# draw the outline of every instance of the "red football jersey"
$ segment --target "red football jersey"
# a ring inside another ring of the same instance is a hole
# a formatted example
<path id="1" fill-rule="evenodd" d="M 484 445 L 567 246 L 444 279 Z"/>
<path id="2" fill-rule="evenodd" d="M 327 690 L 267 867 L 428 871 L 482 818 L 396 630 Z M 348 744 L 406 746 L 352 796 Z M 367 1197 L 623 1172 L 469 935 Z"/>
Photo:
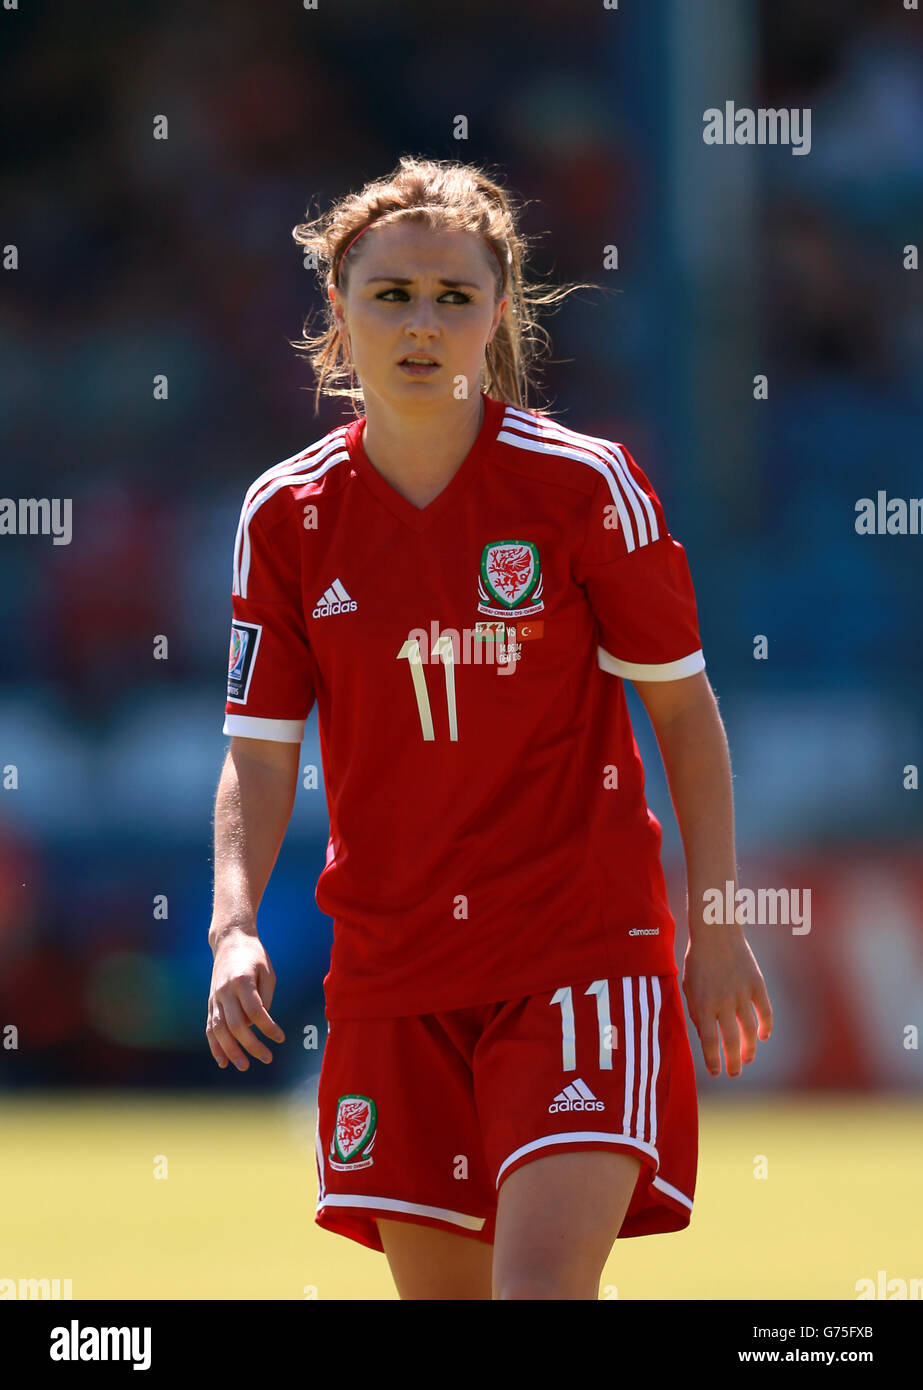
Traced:
<path id="1" fill-rule="evenodd" d="M 300 742 L 316 699 L 331 837 L 315 900 L 335 924 L 330 970 L 324 981 L 327 1019 L 401 1016 L 501 1001 L 585 978 L 677 974 L 671 917 L 660 860 L 661 826 L 645 802 L 643 767 L 631 727 L 621 679 L 676 680 L 704 669 L 693 587 L 684 549 L 670 534 L 656 492 L 623 445 L 576 432 L 536 412 L 514 408 L 483 395 L 485 417 L 476 442 L 444 490 L 422 510 L 403 497 L 371 465 L 360 442 L 365 417 L 342 426 L 255 479 L 243 503 L 234 552 L 233 617 L 224 734 Z"/>

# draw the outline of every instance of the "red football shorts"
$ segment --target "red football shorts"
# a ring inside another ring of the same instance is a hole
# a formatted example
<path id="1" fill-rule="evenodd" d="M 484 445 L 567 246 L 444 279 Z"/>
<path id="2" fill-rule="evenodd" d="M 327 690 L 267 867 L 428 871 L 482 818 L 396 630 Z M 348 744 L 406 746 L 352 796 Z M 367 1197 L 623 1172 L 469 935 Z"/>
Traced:
<path id="1" fill-rule="evenodd" d="M 383 1250 L 375 1218 L 404 1219 L 493 1243 L 498 1190 L 511 1173 L 534 1158 L 575 1150 L 621 1151 L 639 1156 L 643 1164 L 619 1236 L 630 1237 L 683 1229 L 690 1223 L 697 1169 L 698 1123 L 694 1068 L 677 976 L 637 976 L 583 981 L 514 1000 L 424 1015 L 377 1020 L 337 1020 L 329 1025 L 318 1089 L 316 1136 L 318 1180 L 317 1224 L 379 1251 Z"/>

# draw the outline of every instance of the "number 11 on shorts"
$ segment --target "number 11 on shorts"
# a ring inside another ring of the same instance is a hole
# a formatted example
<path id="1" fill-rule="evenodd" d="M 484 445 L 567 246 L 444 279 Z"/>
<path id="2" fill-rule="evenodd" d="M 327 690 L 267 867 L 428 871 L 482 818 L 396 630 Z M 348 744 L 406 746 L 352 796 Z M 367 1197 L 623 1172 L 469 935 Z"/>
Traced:
<path id="1" fill-rule="evenodd" d="M 612 1051 L 617 1045 L 617 1029 L 611 1025 L 608 980 L 602 979 L 592 982 L 585 991 L 586 995 L 595 994 L 597 1001 L 597 1015 L 599 1035 L 599 1069 L 613 1069 Z M 559 988 L 549 1001 L 550 1005 L 560 1004 L 562 1023 L 562 1067 L 564 1071 L 576 1071 L 576 1050 L 575 1019 L 571 986 Z"/>

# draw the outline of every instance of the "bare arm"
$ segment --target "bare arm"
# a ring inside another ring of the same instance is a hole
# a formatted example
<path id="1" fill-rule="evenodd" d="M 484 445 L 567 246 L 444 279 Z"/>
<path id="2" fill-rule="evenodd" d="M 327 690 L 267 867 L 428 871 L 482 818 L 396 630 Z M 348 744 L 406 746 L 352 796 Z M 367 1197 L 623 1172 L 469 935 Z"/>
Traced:
<path id="1" fill-rule="evenodd" d="M 658 741 L 683 842 L 686 859 L 690 939 L 694 941 L 708 928 L 702 925 L 703 892 L 731 881 L 737 886 L 735 851 L 732 782 L 728 744 L 714 695 L 704 671 L 695 676 L 671 682 L 638 682 L 634 684 L 650 718 Z M 743 929 L 733 923 L 731 928 L 743 936 Z"/>
<path id="2" fill-rule="evenodd" d="M 703 671 L 696 676 L 673 682 L 635 682 L 636 688 L 650 717 L 658 741 L 683 842 L 687 869 L 689 945 L 686 955 L 683 984 L 690 1015 L 698 1031 L 706 1064 L 713 1074 L 720 1072 L 718 1024 L 723 1037 L 727 1075 L 740 1075 L 742 1032 L 744 1064 L 754 1060 L 757 1042 L 754 1006 L 759 1023 L 759 1037 L 768 1040 L 772 1026 L 772 1011 L 765 982 L 739 923 L 713 924 L 702 921 L 706 890 L 724 887 L 729 880 L 737 890 L 731 767 L 726 735 L 713 692 Z"/>
<path id="3" fill-rule="evenodd" d="M 257 911 L 283 841 L 294 801 L 301 745 L 233 736 L 217 789 L 214 822 L 214 903 L 208 938 L 214 959 L 206 1032 L 213 1056 L 222 1069 L 231 1060 L 241 1071 L 250 1065 L 237 1043 L 266 1063 L 273 1055 L 252 1033 L 250 1024 L 257 1024 L 266 1035 L 283 1042 L 285 1034 L 268 1013 L 276 977 L 257 931 Z"/>
<path id="4" fill-rule="evenodd" d="M 208 941 L 213 951 L 230 934 L 239 931 L 256 936 L 256 914 L 280 849 L 293 807 L 301 745 L 233 736 L 217 788 L 214 822 L 214 904 Z"/>

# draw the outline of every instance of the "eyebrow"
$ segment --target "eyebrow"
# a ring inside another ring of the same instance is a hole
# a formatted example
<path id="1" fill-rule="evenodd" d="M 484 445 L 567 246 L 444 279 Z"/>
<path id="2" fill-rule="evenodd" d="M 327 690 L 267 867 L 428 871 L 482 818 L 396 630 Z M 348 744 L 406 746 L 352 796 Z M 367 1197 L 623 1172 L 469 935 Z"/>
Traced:
<path id="1" fill-rule="evenodd" d="M 366 284 L 385 282 L 401 286 L 410 285 L 414 283 L 412 279 L 388 275 L 372 277 L 366 280 Z M 440 279 L 439 283 L 450 288 L 468 288 L 477 290 L 483 287 L 473 283 L 450 279 Z"/>

